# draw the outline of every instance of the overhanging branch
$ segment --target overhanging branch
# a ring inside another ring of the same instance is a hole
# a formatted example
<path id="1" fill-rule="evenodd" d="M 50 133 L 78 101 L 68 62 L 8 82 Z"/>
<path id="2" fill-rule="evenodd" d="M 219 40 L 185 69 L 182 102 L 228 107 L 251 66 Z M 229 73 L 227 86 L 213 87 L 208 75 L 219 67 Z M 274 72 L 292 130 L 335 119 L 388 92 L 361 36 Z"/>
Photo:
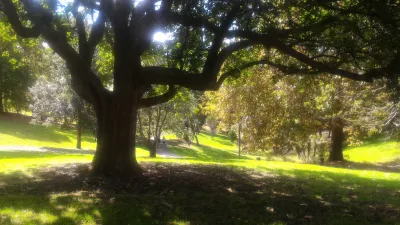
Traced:
<path id="1" fill-rule="evenodd" d="M 281 41 L 276 39 L 268 41 L 271 45 L 283 54 L 288 55 L 305 64 L 319 71 L 337 75 L 354 80 L 359 81 L 364 81 L 371 82 L 375 78 L 384 76 L 383 71 L 379 69 L 370 70 L 363 74 L 362 75 L 354 72 L 348 71 L 327 65 L 323 63 L 317 61 L 300 52 L 285 44 Z"/>
<path id="2" fill-rule="evenodd" d="M 39 2 L 26 0 L 20 0 L 26 7 L 28 17 L 35 25 L 40 27 L 40 32 L 45 40 L 49 45 L 59 56 L 65 60 L 72 77 L 72 85 L 74 89 L 78 94 L 89 102 L 96 103 L 95 99 L 99 99 L 99 95 L 106 93 L 106 91 L 98 77 L 93 72 L 89 66 L 68 42 L 66 33 L 61 24 L 57 24 L 57 30 L 55 27 L 51 19 L 53 16 L 50 12 L 42 7 Z M 11 0 L 4 0 L 3 2 L 9 3 L 7 9 L 15 9 Z M 12 18 L 17 13 L 11 11 Z M 18 24 L 17 30 L 19 26 Z"/>
<path id="3" fill-rule="evenodd" d="M 38 25 L 36 24 L 31 28 L 24 27 L 21 22 L 18 15 L 17 10 L 11 0 L 2 0 L 3 9 L 2 10 L 3 12 L 7 17 L 14 31 L 20 36 L 26 38 L 35 38 L 39 37 L 40 33 L 41 33 Z"/>
<path id="4" fill-rule="evenodd" d="M 206 83 L 206 79 L 200 74 L 192 73 L 174 68 L 168 68 L 162 67 L 152 66 L 150 67 L 143 67 L 141 70 L 141 79 L 140 81 L 144 84 L 155 84 L 168 85 L 172 84 L 177 85 L 191 89 L 196 90 L 206 90 L 207 86 Z"/>
<path id="5" fill-rule="evenodd" d="M 158 96 L 141 99 L 139 101 L 139 108 L 145 108 L 152 107 L 152 106 L 168 102 L 170 100 L 176 95 L 177 91 L 174 85 L 169 85 L 169 87 L 168 91 L 163 94 Z"/>
<path id="6" fill-rule="evenodd" d="M 222 67 L 222 65 L 225 60 L 224 58 L 220 58 L 221 56 L 219 53 L 223 43 L 223 41 L 229 28 L 233 22 L 236 14 L 239 12 L 240 8 L 240 4 L 237 4 L 233 6 L 233 7 L 227 14 L 226 18 L 223 21 L 221 25 L 216 33 L 210 49 L 208 52 L 207 58 L 203 69 L 203 76 L 207 77 L 211 81 L 215 79 L 217 74 L 220 69 L 220 64 Z"/>

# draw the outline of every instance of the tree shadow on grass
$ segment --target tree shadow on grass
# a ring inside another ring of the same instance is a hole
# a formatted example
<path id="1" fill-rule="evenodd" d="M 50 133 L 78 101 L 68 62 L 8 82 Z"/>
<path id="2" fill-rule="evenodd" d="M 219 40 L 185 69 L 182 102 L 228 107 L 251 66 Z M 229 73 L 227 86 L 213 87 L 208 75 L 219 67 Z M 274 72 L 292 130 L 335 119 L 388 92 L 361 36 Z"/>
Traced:
<path id="1" fill-rule="evenodd" d="M 400 159 L 397 159 L 390 162 L 380 163 L 376 163 L 358 162 L 346 161 L 330 163 L 327 163 L 323 166 L 325 166 L 350 169 L 359 170 L 371 170 L 385 172 L 389 172 L 400 173 Z"/>
<path id="2" fill-rule="evenodd" d="M 1 150 L 0 153 L 0 159 L 22 158 L 45 158 L 58 157 L 61 155 L 69 154 L 90 155 L 94 155 L 95 151 L 85 150 L 66 149 L 56 148 L 51 148 L 43 147 L 39 149 L 41 151 L 21 150 Z"/>
<path id="3" fill-rule="evenodd" d="M 268 172 L 260 172 L 215 166 L 181 165 L 162 163 L 143 163 L 146 172 L 143 176 L 124 181 L 113 179 L 105 179 L 89 176 L 88 165 L 78 165 L 72 164 L 34 171 L 35 177 L 30 177 L 21 173 L 1 174 L 0 179 L 0 221 L 4 224 L 11 224 L 19 219 L 22 224 L 80 224 L 162 224 L 219 224 L 271 224 L 278 221 L 290 224 L 392 224 L 400 220 L 399 206 L 392 203 L 365 199 L 363 195 L 371 194 L 365 191 L 365 184 L 369 184 L 371 180 L 355 176 L 322 172 L 316 177 L 315 172 L 298 170 L 288 171 L 272 169 Z M 385 189 L 393 186 L 398 181 L 378 181 Z M 356 198 L 348 197 L 349 185 Z M 372 193 L 373 198 L 378 198 L 383 193 Z M 391 197 L 399 200 L 399 192 Z"/>

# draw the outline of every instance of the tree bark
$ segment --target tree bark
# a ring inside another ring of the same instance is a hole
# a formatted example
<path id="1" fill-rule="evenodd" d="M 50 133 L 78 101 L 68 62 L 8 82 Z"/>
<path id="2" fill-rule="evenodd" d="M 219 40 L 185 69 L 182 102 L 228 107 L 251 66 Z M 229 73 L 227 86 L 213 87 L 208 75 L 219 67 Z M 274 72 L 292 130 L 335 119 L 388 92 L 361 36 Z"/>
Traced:
<path id="1" fill-rule="evenodd" d="M 239 121 L 238 128 L 238 154 L 240 160 L 241 154 L 241 124 Z"/>
<path id="2" fill-rule="evenodd" d="M 136 160 L 135 151 L 135 139 L 136 135 L 132 135 L 136 132 L 137 108 L 137 101 L 133 98 L 124 98 L 120 96 L 112 96 L 102 102 L 101 107 L 96 107 L 98 131 L 97 138 L 97 148 L 95 156 L 93 160 L 93 173 L 96 175 L 101 175 L 125 178 L 142 174 L 142 170 Z"/>
<path id="3" fill-rule="evenodd" d="M 332 142 L 331 149 L 329 157 L 329 161 L 342 161 L 344 160 L 343 153 L 343 147 L 344 137 L 343 124 L 342 120 L 339 118 L 335 118 L 332 125 Z"/>
<path id="4" fill-rule="evenodd" d="M 157 142 L 156 140 L 152 143 L 150 143 L 149 148 L 150 156 L 149 154 L 150 158 L 156 158 L 156 152 Z"/>
<path id="5" fill-rule="evenodd" d="M 191 129 L 196 141 L 196 145 L 199 146 L 200 146 L 199 143 L 196 130 L 195 131 L 195 127 L 192 121 L 190 124 Z"/>
<path id="6" fill-rule="evenodd" d="M 82 121 L 80 117 L 80 115 L 78 116 L 77 127 L 77 140 L 76 147 L 77 149 L 81 149 L 81 140 L 83 129 L 82 125 Z"/>
<path id="7" fill-rule="evenodd" d="M 3 97 L 3 95 L 0 91 L 0 113 L 4 113 Z"/>
<path id="8" fill-rule="evenodd" d="M 78 125 L 77 132 L 77 140 L 76 147 L 77 149 L 81 149 L 81 142 L 82 130 Z"/>

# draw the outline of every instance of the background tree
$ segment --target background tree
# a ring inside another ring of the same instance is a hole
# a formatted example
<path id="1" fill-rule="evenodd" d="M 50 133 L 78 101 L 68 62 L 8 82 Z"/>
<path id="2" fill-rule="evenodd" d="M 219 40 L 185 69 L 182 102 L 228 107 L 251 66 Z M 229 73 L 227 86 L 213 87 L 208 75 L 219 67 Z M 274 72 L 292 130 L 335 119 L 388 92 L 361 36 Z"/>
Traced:
<path id="1" fill-rule="evenodd" d="M 157 147 L 161 139 L 161 135 L 164 130 L 165 132 L 166 125 L 168 120 L 170 120 L 173 115 L 174 105 L 173 99 L 172 101 L 158 105 L 147 108 L 142 109 L 138 111 L 138 132 L 141 139 L 145 141 L 150 153 L 150 157 L 156 157 L 156 153 Z M 156 95 L 161 93 L 164 91 L 162 87 L 157 88 L 159 89 L 154 89 L 153 91 L 148 93 L 149 94 Z"/>
<path id="2" fill-rule="evenodd" d="M 317 78 L 305 77 L 285 77 L 278 72 L 265 69 L 254 69 L 249 71 L 248 76 L 224 84 L 218 92 L 212 93 L 207 93 L 208 102 L 206 108 L 208 113 L 218 118 L 222 128 L 228 130 L 237 125 L 235 121 L 241 118 L 243 141 L 244 147 L 253 152 L 269 150 L 273 150 L 275 154 L 283 155 L 295 151 L 306 160 L 317 157 L 317 142 L 326 141 L 320 136 L 323 135 L 330 138 L 331 146 L 329 159 L 333 161 L 343 160 L 343 146 L 345 139 L 350 144 L 359 144 L 371 131 L 376 132 L 382 128 L 389 102 L 388 95 L 383 86 L 345 80 L 339 77 L 331 77 L 321 76 Z"/>
<path id="3" fill-rule="evenodd" d="M 198 90 L 216 90 L 226 78 L 238 73 L 243 69 L 261 64 L 265 64 L 278 68 L 286 73 L 319 73 L 330 73 L 353 79 L 370 81 L 377 77 L 392 76 L 400 71 L 398 52 L 392 49 L 399 49 L 398 18 L 399 5 L 388 1 L 361 1 L 353 2 L 321 1 L 290 2 L 235 1 L 175 1 L 171 0 L 155 1 L 100 0 L 96 1 L 76 0 L 72 2 L 21 0 L 15 3 L 11 0 L 2 0 L 1 9 L 16 32 L 23 37 L 42 37 L 54 51 L 64 59 L 71 74 L 73 87 L 77 94 L 92 104 L 96 112 L 98 131 L 98 141 L 96 154 L 93 161 L 93 172 L 100 174 L 111 174 L 120 176 L 141 173 L 135 157 L 133 134 L 136 130 L 137 109 L 141 107 L 147 107 L 168 101 L 175 93 L 175 85 Z M 191 53 L 195 57 L 190 60 L 180 60 L 167 66 L 161 65 L 143 66 L 142 56 L 155 53 L 152 37 L 156 30 L 162 30 L 173 35 L 171 45 L 181 49 L 181 53 L 164 55 L 175 60 Z M 96 50 L 101 42 L 108 44 L 112 50 L 113 68 L 113 79 L 111 91 L 104 86 L 97 71 L 93 68 Z M 162 95 L 149 98 L 142 98 L 151 84 L 169 85 L 168 91 Z M 225 62 L 230 62 L 231 66 L 224 66 Z"/>
<path id="4" fill-rule="evenodd" d="M 46 70 L 46 74 L 39 77 L 34 85 L 29 90 L 32 100 L 29 108 L 32 110 L 32 122 L 45 125 L 61 125 L 61 127 L 65 129 L 72 126 L 76 128 L 77 134 L 77 141 L 76 148 L 81 149 L 81 140 L 82 132 L 85 130 L 95 131 L 95 121 L 93 108 L 77 96 L 71 88 L 68 78 L 68 72 L 63 63 L 56 57 L 50 60 L 52 62 Z"/>
<path id="5" fill-rule="evenodd" d="M 34 82 L 34 77 L 29 66 L 29 61 L 23 56 L 28 54 L 24 48 L 29 43 L 24 43 L 17 38 L 13 33 L 9 31 L 9 29 L 0 16 L 0 90 L 0 113 L 10 110 L 20 112 L 28 109 L 29 102 L 28 87 Z"/>

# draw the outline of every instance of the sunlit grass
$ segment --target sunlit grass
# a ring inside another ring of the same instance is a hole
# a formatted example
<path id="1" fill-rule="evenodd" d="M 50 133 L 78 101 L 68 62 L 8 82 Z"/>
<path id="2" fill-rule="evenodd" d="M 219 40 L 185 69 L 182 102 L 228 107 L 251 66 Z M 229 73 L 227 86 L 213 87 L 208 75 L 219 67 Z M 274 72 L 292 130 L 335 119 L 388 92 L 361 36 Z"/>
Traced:
<path id="1" fill-rule="evenodd" d="M 71 149 L 76 147 L 76 131 L 72 129 L 62 130 L 58 127 L 50 126 L 52 127 L 47 127 L 39 125 L 29 124 L 25 122 L 2 120 L 0 120 L 0 146 L 30 146 L 47 147 L 60 148 Z M 94 150 L 96 147 L 96 142 L 93 136 L 89 133 L 85 132 L 82 137 L 82 148 L 85 149 Z"/>
<path id="2" fill-rule="evenodd" d="M 396 141 L 393 140 L 389 141 L 376 141 L 372 143 L 367 143 L 361 146 L 357 147 L 350 147 L 344 150 L 344 154 L 345 158 L 350 161 L 359 162 L 366 162 L 375 163 L 382 162 L 380 163 L 388 162 L 400 159 L 400 144 Z"/>

